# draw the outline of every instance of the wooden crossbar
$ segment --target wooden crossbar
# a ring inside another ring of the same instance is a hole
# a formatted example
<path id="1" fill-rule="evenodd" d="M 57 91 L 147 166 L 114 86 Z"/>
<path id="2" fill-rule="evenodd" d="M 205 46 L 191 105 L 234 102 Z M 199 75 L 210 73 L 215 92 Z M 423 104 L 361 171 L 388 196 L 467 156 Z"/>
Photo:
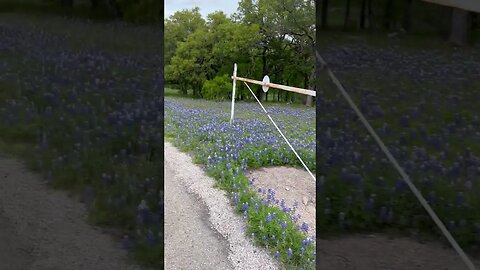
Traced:
<path id="1" fill-rule="evenodd" d="M 421 0 L 423 1 L 441 5 L 446 6 L 463 9 L 464 10 L 480 13 L 480 1 L 476 0 Z"/>
<path id="2" fill-rule="evenodd" d="M 306 89 L 288 86 L 271 83 L 265 83 L 261 81 L 254 80 L 235 76 L 230 77 L 234 80 L 242 81 L 254 84 L 271 87 L 272 88 L 279 89 L 283 90 L 297 93 L 312 96 L 316 96 L 316 92 L 312 90 L 308 90 Z"/>

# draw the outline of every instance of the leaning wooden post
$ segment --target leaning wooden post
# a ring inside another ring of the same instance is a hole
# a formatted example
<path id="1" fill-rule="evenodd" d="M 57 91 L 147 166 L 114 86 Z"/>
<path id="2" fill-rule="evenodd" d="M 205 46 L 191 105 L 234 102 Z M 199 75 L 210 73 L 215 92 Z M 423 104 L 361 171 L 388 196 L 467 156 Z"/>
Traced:
<path id="1" fill-rule="evenodd" d="M 235 62 L 234 66 L 233 77 L 233 84 L 232 97 L 231 114 L 230 124 L 234 123 L 233 122 L 234 116 L 234 111 L 235 97 L 236 79 L 235 79 L 237 75 L 237 65 Z"/>

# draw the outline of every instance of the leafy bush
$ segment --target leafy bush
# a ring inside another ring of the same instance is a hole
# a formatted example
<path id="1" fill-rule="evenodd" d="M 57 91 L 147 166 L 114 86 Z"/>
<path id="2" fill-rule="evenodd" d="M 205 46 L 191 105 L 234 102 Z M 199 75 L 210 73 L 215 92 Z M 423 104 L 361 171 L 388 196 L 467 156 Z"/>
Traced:
<path id="1" fill-rule="evenodd" d="M 202 89 L 202 95 L 205 99 L 221 101 L 229 98 L 230 96 L 230 92 L 229 90 L 231 86 L 231 81 L 228 75 L 224 74 L 226 75 L 216 77 L 212 80 L 208 80 L 204 82 Z"/>

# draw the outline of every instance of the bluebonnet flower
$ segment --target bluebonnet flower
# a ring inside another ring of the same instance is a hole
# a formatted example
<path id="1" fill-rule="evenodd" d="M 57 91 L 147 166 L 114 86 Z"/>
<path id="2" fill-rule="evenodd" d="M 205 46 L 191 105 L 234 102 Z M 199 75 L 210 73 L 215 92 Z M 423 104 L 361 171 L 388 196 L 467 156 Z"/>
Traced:
<path id="1" fill-rule="evenodd" d="M 366 203 L 365 208 L 368 211 L 373 211 L 375 200 L 373 195 L 371 195 L 368 199 Z"/>
<path id="2" fill-rule="evenodd" d="M 458 192 L 456 195 L 455 202 L 456 200 L 456 206 L 459 207 L 463 207 L 465 204 L 465 200 L 464 196 L 462 192 Z"/>
<path id="3" fill-rule="evenodd" d="M 154 246 L 156 243 L 156 239 L 152 231 L 149 229 L 146 235 L 147 242 L 150 246 Z"/>
<path id="4" fill-rule="evenodd" d="M 302 240 L 302 244 L 303 246 L 307 246 L 310 242 L 310 239 L 307 238 L 307 239 Z"/>
<path id="5" fill-rule="evenodd" d="M 308 223 L 307 225 L 304 221 L 301 226 L 301 230 L 306 233 L 306 231 L 307 233 L 309 228 Z"/>
<path id="6" fill-rule="evenodd" d="M 267 223 L 270 223 L 273 217 L 272 216 L 269 212 L 267 215 L 267 220 L 266 218 Z"/>

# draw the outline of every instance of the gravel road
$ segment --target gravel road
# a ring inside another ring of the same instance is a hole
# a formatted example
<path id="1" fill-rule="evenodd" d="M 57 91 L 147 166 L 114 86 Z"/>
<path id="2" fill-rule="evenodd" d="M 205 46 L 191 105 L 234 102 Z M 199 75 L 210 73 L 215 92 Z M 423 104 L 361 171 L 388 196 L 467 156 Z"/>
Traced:
<path id="1" fill-rule="evenodd" d="M 40 177 L 27 171 L 23 164 L 16 160 L 6 156 L 0 156 L 0 270 L 102 270 L 107 269 L 130 270 L 142 269 L 128 262 L 126 252 L 120 249 L 119 243 L 96 227 L 89 225 L 86 221 L 87 215 L 85 205 L 67 196 L 66 192 L 53 190 L 46 186 Z"/>
<path id="2" fill-rule="evenodd" d="M 235 214 L 224 192 L 213 187 L 215 180 L 205 175 L 201 167 L 193 164 L 191 157 L 179 151 L 166 141 L 165 146 L 165 269 L 234 269 L 238 270 L 257 269 L 278 269 L 278 266 L 266 251 L 255 246 L 252 242 L 246 239 L 245 234 L 242 228 L 245 225 L 240 216 Z"/>

